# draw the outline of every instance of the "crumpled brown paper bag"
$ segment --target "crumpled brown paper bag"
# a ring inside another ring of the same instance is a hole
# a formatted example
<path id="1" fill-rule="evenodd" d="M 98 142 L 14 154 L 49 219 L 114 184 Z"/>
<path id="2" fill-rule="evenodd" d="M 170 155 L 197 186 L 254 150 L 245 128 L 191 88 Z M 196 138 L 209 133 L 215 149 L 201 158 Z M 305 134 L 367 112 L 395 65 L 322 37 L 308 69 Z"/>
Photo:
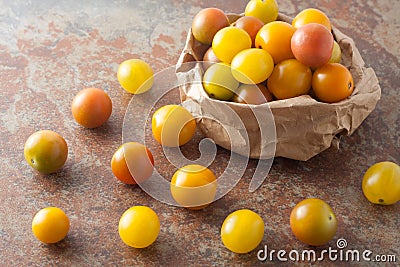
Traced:
<path id="1" fill-rule="evenodd" d="M 355 87 L 353 94 L 348 98 L 338 103 L 330 104 L 320 102 L 307 95 L 284 100 L 278 100 L 252 107 L 242 104 L 221 101 L 209 98 L 200 83 L 192 81 L 201 81 L 203 73 L 201 63 L 184 64 L 188 62 L 200 61 L 208 47 L 197 42 L 189 29 L 185 46 L 176 65 L 176 74 L 180 85 L 181 101 L 197 118 L 198 126 L 204 135 L 212 139 L 217 144 L 247 157 L 265 159 L 275 156 L 305 161 L 332 146 L 339 148 L 340 135 L 351 135 L 369 114 L 373 111 L 381 95 L 381 91 L 378 80 L 373 69 L 364 66 L 364 62 L 352 39 L 333 26 L 333 34 L 342 51 L 342 64 L 349 68 L 353 76 Z M 269 129 L 263 134 L 264 138 L 260 138 L 260 125 L 256 119 L 253 112 L 272 113 L 275 124 L 272 131 L 269 125 L 261 126 Z M 227 106 L 234 110 L 242 121 L 240 122 L 225 111 Z M 278 19 L 291 23 L 292 18 L 280 13 Z M 240 15 L 232 14 L 228 16 L 233 23 Z"/>

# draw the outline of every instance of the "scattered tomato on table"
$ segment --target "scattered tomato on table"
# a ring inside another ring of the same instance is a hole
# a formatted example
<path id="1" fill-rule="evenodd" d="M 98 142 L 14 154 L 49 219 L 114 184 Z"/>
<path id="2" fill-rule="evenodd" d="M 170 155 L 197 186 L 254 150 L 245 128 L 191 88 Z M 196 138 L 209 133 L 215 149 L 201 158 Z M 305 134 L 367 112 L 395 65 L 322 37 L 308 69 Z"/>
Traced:
<path id="1" fill-rule="evenodd" d="M 64 211 L 57 207 L 47 207 L 37 212 L 32 221 L 32 231 L 36 238 L 42 242 L 50 244 L 59 242 L 65 238 L 69 231 L 70 226 L 70 222 L 67 216 Z"/>
<path id="2" fill-rule="evenodd" d="M 144 248 L 149 246 L 155 242 L 158 236 L 160 229 L 160 222 L 158 216 L 153 209 L 146 206 L 133 206 L 125 211 L 120 218 L 118 228 L 119 233 L 120 237 L 125 244 L 131 247 L 138 248 Z"/>
<path id="3" fill-rule="evenodd" d="M 390 205 L 394 204 L 400 200 L 400 166 L 393 162 L 385 161 L 376 163 L 367 169 L 363 177 L 362 184 L 362 190 L 365 196 L 371 203 L 383 205 Z"/>
<path id="4" fill-rule="evenodd" d="M 221 239 L 223 243 L 227 248 L 233 252 L 241 254 L 250 252 L 256 248 L 261 242 L 263 238 L 264 234 L 264 222 L 262 218 L 256 212 L 246 209 L 242 209 L 233 212 L 227 216 L 222 225 L 221 230 Z"/>
<path id="5" fill-rule="evenodd" d="M 68 155 L 68 147 L 66 142 L 64 138 L 59 134 L 53 131 L 49 130 L 41 130 L 32 134 L 26 141 L 24 148 L 24 154 L 25 158 L 29 165 L 35 169 L 39 172 L 45 174 L 49 174 L 55 172 L 65 165 Z"/>
<path id="6" fill-rule="evenodd" d="M 332 239 L 336 233 L 338 223 L 335 215 L 331 207 L 323 200 L 315 198 L 310 198 L 300 201 L 292 210 L 290 216 L 290 225 L 293 232 L 297 239 L 309 245 L 316 246 L 324 245 Z"/>
<path id="7" fill-rule="evenodd" d="M 179 205 L 190 209 L 197 210 L 207 207 L 214 199 L 216 194 L 217 184 L 216 177 L 210 169 L 200 165 L 195 164 L 191 165 L 186 165 L 175 172 L 171 180 L 170 187 L 171 195 Z"/>
<path id="8" fill-rule="evenodd" d="M 143 145 L 139 143 L 135 142 L 128 142 L 121 145 L 115 152 L 111 160 L 111 168 L 113 173 L 116 177 L 118 179 L 124 183 L 129 184 L 139 184 L 145 181 L 152 175 L 154 167 L 154 161 L 153 156 L 149 149 Z"/>
<path id="9" fill-rule="evenodd" d="M 123 89 L 132 94 L 141 94 L 146 92 L 153 86 L 154 80 L 154 74 L 152 69 L 150 65 L 146 62 L 140 59 L 129 59 L 122 62 L 119 66 L 117 72 L 117 78 L 119 82 Z"/>
<path id="10" fill-rule="evenodd" d="M 73 117 L 78 123 L 84 127 L 89 128 L 96 128 L 104 124 L 108 120 L 111 115 L 112 111 L 112 102 L 109 96 L 106 92 L 101 89 L 97 88 L 87 88 L 80 91 L 74 98 L 72 102 L 71 108 Z"/>
<path id="11" fill-rule="evenodd" d="M 160 108 L 153 114 L 152 119 L 152 130 L 153 136 L 157 142 L 164 146 L 169 147 L 176 147 L 181 146 L 185 144 L 190 141 L 195 133 L 196 129 L 196 122 L 194 118 L 190 112 L 182 106 L 178 105 L 167 105 Z"/>

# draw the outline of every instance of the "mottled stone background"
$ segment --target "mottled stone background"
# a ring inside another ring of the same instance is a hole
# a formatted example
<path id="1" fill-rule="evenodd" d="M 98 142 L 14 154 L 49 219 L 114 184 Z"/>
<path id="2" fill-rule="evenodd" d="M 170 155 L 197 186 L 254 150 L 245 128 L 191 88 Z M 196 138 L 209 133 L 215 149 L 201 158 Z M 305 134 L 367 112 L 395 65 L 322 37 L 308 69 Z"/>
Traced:
<path id="1" fill-rule="evenodd" d="M 228 12 L 242 13 L 247 1 L 136 1 L 53 1 L 0 1 L 0 105 L 1 109 L 0 214 L 0 266 L 121 266 L 125 265 L 168 266 L 202 265 L 253 266 L 262 264 L 257 260 L 257 251 L 265 245 L 274 250 L 311 249 L 294 238 L 289 225 L 289 213 L 296 203 L 307 197 L 318 197 L 327 201 L 338 215 L 339 227 L 335 239 L 317 251 L 330 247 L 336 248 L 336 239 L 343 237 L 348 241 L 348 249 L 370 250 L 375 254 L 395 254 L 400 262 L 400 204 L 384 207 L 370 204 L 364 197 L 361 190 L 362 175 L 370 165 L 379 161 L 388 160 L 400 163 L 400 93 L 400 16 L 400 2 L 396 0 L 355 0 L 341 1 L 319 0 L 314 1 L 278 0 L 281 12 L 291 15 L 306 7 L 318 7 L 327 13 L 335 26 L 354 39 L 367 65 L 376 71 L 382 90 L 382 97 L 375 110 L 352 136 L 342 138 L 339 151 L 328 150 L 305 163 L 281 158 L 275 160 L 267 180 L 255 193 L 248 193 L 248 186 L 257 162 L 251 160 L 245 174 L 237 186 L 225 197 L 203 210 L 195 212 L 163 204 L 146 195 L 139 187 L 123 185 L 114 178 L 110 168 L 111 157 L 120 144 L 124 115 L 132 96 L 122 90 L 116 78 L 117 66 L 125 59 L 140 58 L 150 63 L 156 72 L 175 64 L 183 46 L 192 18 L 201 8 L 216 6 Z M 227 250 L 220 241 L 219 230 L 224 219 L 231 211 L 247 207 L 258 212 L 266 222 L 265 235 L 261 244 L 255 251 L 245 255 L 237 255 Z M 33 171 L 24 160 L 23 151 L 24 142 L 32 132 L 48 128 L 64 135 L 69 147 L 69 156 L 64 168 L 55 174 L 44 176 Z M 134 205 L 148 205 L 158 213 L 161 223 L 161 232 L 156 242 L 148 249 L 138 250 L 124 245 L 118 235 L 118 222 L 122 212 Z M 113 113 L 106 125 L 94 130 L 84 129 L 75 123 L 70 113 L 70 104 L 77 91 L 90 86 L 102 88 L 109 93 L 113 103 Z M 71 221 L 71 228 L 66 240 L 54 245 L 45 245 L 36 240 L 31 231 L 31 221 L 36 211 L 50 205 L 64 209 Z M 148 137 L 149 143 L 155 157 L 157 169 L 169 178 L 175 170 L 163 157 L 161 148 Z M 210 168 L 219 175 L 229 159 L 229 152 L 220 149 L 216 161 Z M 198 152 L 194 144 L 202 138 L 198 133 L 192 143 L 182 148 L 185 155 L 195 158 Z M 178 93 L 174 92 L 163 98 L 162 103 L 179 103 Z M 325 261 L 324 266 L 332 265 L 367 264 Z M 309 264 L 288 262 L 287 266 Z"/>

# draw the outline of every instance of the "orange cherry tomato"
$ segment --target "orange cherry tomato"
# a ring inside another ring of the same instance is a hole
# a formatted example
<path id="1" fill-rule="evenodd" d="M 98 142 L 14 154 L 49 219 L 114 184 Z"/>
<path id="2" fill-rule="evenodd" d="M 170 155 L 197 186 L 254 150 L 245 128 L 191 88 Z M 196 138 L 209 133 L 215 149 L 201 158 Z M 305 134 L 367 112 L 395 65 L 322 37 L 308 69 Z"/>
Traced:
<path id="1" fill-rule="evenodd" d="M 71 107 L 72 113 L 75 120 L 81 125 L 87 128 L 95 128 L 100 126 L 106 122 L 110 116 L 112 112 L 112 103 L 110 98 L 106 92 L 100 89 L 96 88 L 86 88 L 79 92 L 74 98 Z"/>
<path id="2" fill-rule="evenodd" d="M 353 78 L 349 70 L 344 66 L 338 63 L 329 63 L 315 70 L 312 79 L 312 88 L 316 95 L 319 100 L 324 102 L 331 103 L 338 102 L 350 96 L 354 89 L 354 83 Z"/>
<path id="3" fill-rule="evenodd" d="M 311 87 L 312 74 L 311 69 L 295 59 L 290 59 L 282 61 L 275 66 L 273 71 L 267 82 L 268 90 L 278 99 L 285 99 L 303 95 L 308 93 Z"/>
<path id="4" fill-rule="evenodd" d="M 287 59 L 294 58 L 294 56 L 291 47 L 291 39 L 296 30 L 291 24 L 281 21 L 275 21 L 265 24 L 259 31 L 255 39 L 255 45 L 257 48 L 261 48 L 267 51 L 272 57 L 275 64 Z"/>
<path id="5" fill-rule="evenodd" d="M 69 231 L 70 223 L 68 218 L 64 211 L 59 208 L 55 207 L 47 207 L 37 212 L 32 221 L 32 231 L 36 238 L 42 242 L 50 244 L 58 242 L 65 238 Z"/>
<path id="6" fill-rule="evenodd" d="M 151 152 L 143 145 L 139 143 L 135 142 L 129 142 L 123 144 L 117 149 L 112 158 L 111 163 L 111 167 L 112 171 L 116 177 L 118 179 L 124 183 L 129 184 L 135 184 L 140 183 L 148 179 L 152 175 L 154 166 L 154 160 Z"/>

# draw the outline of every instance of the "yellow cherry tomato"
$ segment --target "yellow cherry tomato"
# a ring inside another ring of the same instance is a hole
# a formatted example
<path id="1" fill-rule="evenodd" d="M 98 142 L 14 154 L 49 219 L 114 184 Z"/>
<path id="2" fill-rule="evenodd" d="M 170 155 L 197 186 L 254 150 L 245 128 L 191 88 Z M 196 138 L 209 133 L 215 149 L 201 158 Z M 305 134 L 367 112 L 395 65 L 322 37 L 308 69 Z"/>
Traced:
<path id="1" fill-rule="evenodd" d="M 214 200 L 216 192 L 217 185 L 216 178 L 213 172 L 209 169 L 203 166 L 194 164 L 185 166 L 176 171 L 171 180 L 170 189 L 173 197 L 177 203 L 184 207 L 196 210 L 201 209 L 207 206 Z"/>
<path id="2" fill-rule="evenodd" d="M 60 241 L 65 238 L 69 231 L 70 223 L 68 218 L 64 211 L 59 208 L 55 207 L 47 207 L 37 212 L 32 221 L 32 231 L 37 239 L 44 243 L 56 243 Z"/>
<path id="3" fill-rule="evenodd" d="M 247 4 L 245 8 L 245 16 L 251 16 L 255 17 L 259 19 L 265 24 L 276 20 L 278 16 L 278 6 L 276 1 L 274 0 L 250 0 Z"/>
<path id="4" fill-rule="evenodd" d="M 251 48 L 252 44 L 252 40 L 248 33 L 244 30 L 240 28 L 231 26 L 220 29 L 215 35 L 212 42 L 212 48 L 217 58 L 223 62 L 230 64 L 234 56 L 239 52 L 245 49 Z"/>
<path id="5" fill-rule="evenodd" d="M 233 252 L 238 253 L 247 253 L 255 249 L 259 245 L 263 238 L 264 234 L 264 222 L 262 218 L 256 213 L 250 210 L 246 209 L 242 209 L 234 212 L 228 215 L 224 221 L 221 228 L 221 238 L 223 243 L 227 248 Z"/>
<path id="6" fill-rule="evenodd" d="M 66 142 L 63 137 L 59 134 L 53 131 L 47 130 L 41 130 L 32 134 L 27 140 L 24 146 L 24 154 L 25 158 L 29 165 L 41 173 L 46 174 L 52 173 L 57 171 L 63 166 L 67 159 L 68 153 L 68 147 Z"/>
<path id="7" fill-rule="evenodd" d="M 395 163 L 391 162 L 380 162 L 373 165 L 368 169 L 364 175 L 362 183 L 362 189 L 365 196 L 371 203 L 385 205 L 389 205 L 394 204 L 400 200 L 400 166 Z"/>
<path id="8" fill-rule="evenodd" d="M 274 62 L 270 54 L 266 51 L 262 49 L 253 48 L 243 50 L 236 55 L 233 59 L 231 65 L 232 73 L 236 80 L 242 83 L 249 84 L 257 84 L 262 82 L 266 80 L 271 74 L 274 67 Z"/>
<path id="9" fill-rule="evenodd" d="M 159 219 L 157 215 L 151 208 L 144 206 L 133 206 L 127 210 L 123 213 L 120 219 L 118 228 L 120 237 L 125 244 L 132 247 L 137 248 L 144 248 L 149 246 L 154 243 L 158 236 L 160 228 L 160 224 Z"/>
<path id="10" fill-rule="evenodd" d="M 196 123 L 194 118 L 190 112 L 182 106 L 178 105 L 167 105 L 160 108 L 153 114 L 152 121 L 152 132 L 155 139 L 158 142 L 162 145 L 168 147 L 174 147 L 181 146 L 185 144 L 190 141 L 194 134 L 196 129 Z"/>
<path id="11" fill-rule="evenodd" d="M 332 30 L 330 21 L 328 17 L 325 13 L 318 9 L 313 8 L 309 8 L 303 10 L 296 15 L 292 22 L 292 24 L 295 28 L 299 28 L 304 25 L 307 24 L 312 23 L 316 23 L 320 24 L 324 26 L 330 31 Z"/>
<path id="12" fill-rule="evenodd" d="M 142 60 L 138 59 L 132 59 L 122 62 L 119 66 L 117 72 L 117 77 L 120 84 L 127 92 L 134 94 L 139 94 L 143 93 L 147 91 L 152 87 L 154 80 L 153 71 L 149 64 Z"/>
<path id="13" fill-rule="evenodd" d="M 325 244 L 331 240 L 336 233 L 337 227 L 337 219 L 331 207 L 323 200 L 315 198 L 310 198 L 301 201 L 294 207 L 290 215 L 290 225 L 293 232 L 297 239 L 309 245 L 318 246 Z"/>

